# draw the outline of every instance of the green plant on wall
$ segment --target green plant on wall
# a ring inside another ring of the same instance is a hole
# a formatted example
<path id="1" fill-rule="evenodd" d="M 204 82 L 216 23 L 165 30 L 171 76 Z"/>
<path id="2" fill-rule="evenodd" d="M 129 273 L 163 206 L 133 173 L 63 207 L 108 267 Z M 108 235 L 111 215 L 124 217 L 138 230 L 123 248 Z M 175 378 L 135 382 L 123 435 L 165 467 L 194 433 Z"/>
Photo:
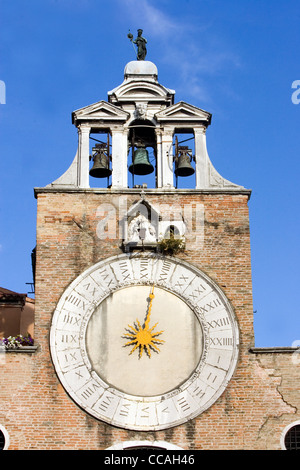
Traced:
<path id="1" fill-rule="evenodd" d="M 163 239 L 162 238 L 158 244 L 159 250 L 159 251 L 164 254 L 173 255 L 184 251 L 185 249 L 185 242 L 183 238 L 184 237 L 179 236 L 179 232 L 177 231 L 176 230 L 174 226 L 170 226 Z"/>

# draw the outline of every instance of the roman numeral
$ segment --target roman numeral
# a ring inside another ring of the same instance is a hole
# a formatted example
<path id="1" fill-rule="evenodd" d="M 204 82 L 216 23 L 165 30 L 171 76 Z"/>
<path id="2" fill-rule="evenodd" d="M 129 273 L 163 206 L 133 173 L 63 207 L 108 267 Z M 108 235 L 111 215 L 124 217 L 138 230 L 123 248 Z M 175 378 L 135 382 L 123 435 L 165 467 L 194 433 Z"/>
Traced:
<path id="1" fill-rule="evenodd" d="M 195 289 L 195 293 L 200 296 L 206 289 L 202 284 Z"/>
<path id="2" fill-rule="evenodd" d="M 189 404 L 183 396 L 182 398 L 177 401 L 177 402 L 179 405 L 182 411 L 185 412 L 189 410 L 190 409 L 190 405 Z"/>
<path id="3" fill-rule="evenodd" d="M 181 288 L 186 282 L 189 278 L 183 275 L 181 275 L 179 279 L 178 278 L 176 285 L 175 283 L 175 287 L 179 287 Z"/>
<path id="4" fill-rule="evenodd" d="M 111 396 L 107 395 L 105 399 L 100 403 L 99 408 L 103 411 L 105 412 L 113 401 L 115 399 Z"/>
<path id="5" fill-rule="evenodd" d="M 66 363 L 70 363 L 75 362 L 77 361 L 76 352 L 75 350 L 74 352 L 72 352 L 65 354 L 65 359 Z"/>
<path id="6" fill-rule="evenodd" d="M 82 373 L 79 371 L 75 371 L 75 373 L 77 376 L 77 377 L 79 381 L 82 377 L 83 379 Z"/>
<path id="7" fill-rule="evenodd" d="M 76 342 L 76 335 L 72 334 L 62 334 L 61 337 L 61 341 L 64 343 L 71 343 Z"/>
<path id="8" fill-rule="evenodd" d="M 214 346 L 231 346 L 233 345 L 233 341 L 232 337 L 223 338 L 210 338 L 210 344 Z"/>
<path id="9" fill-rule="evenodd" d="M 109 287 L 113 282 L 113 280 L 114 279 L 110 278 L 110 274 L 106 271 L 106 269 L 103 270 L 99 272 L 99 273 L 104 281 L 105 281 L 106 285 L 106 287 Z M 107 282 L 107 277 L 110 280 L 108 281 Z"/>
<path id="10" fill-rule="evenodd" d="M 131 408 L 131 404 L 127 403 L 129 404 L 123 404 L 121 409 L 119 413 L 121 415 L 119 416 L 128 417 L 130 406 Z"/>
<path id="11" fill-rule="evenodd" d="M 193 390 L 193 395 L 194 395 L 200 398 L 201 399 L 205 393 L 199 386 L 195 386 L 197 387 Z"/>
<path id="12" fill-rule="evenodd" d="M 214 320 L 210 322 L 207 322 L 210 328 L 215 329 L 213 328 L 225 326 L 229 324 L 230 324 L 230 322 L 228 318 L 226 316 L 225 318 L 221 318 Z"/>
<path id="13" fill-rule="evenodd" d="M 81 310 L 85 310 L 85 304 L 84 300 L 83 300 L 76 296 L 72 294 L 73 295 L 69 295 L 65 300 L 70 303 L 74 306 L 83 309 Z"/>
<path id="14" fill-rule="evenodd" d="M 81 394 L 82 398 L 85 398 L 83 399 L 88 400 L 95 392 L 99 387 L 100 389 L 100 385 L 93 383 L 93 384 L 85 388 L 85 389 Z"/>
<path id="15" fill-rule="evenodd" d="M 141 418 L 149 418 L 149 407 L 145 407 L 141 409 L 143 410 L 142 411 Z"/>
<path id="16" fill-rule="evenodd" d="M 162 412 L 162 413 L 166 413 L 169 414 L 170 412 L 168 407 L 167 407 L 163 409 Z"/>
<path id="17" fill-rule="evenodd" d="M 82 286 L 86 288 L 86 291 L 89 291 L 90 287 L 91 284 L 89 283 Z M 94 296 L 96 291 L 98 290 L 94 287 L 92 287 L 91 290 L 92 296 Z"/>
<path id="18" fill-rule="evenodd" d="M 212 375 L 212 373 L 209 373 L 208 378 L 207 376 L 207 380 L 211 382 L 212 383 L 214 383 L 218 376 L 216 375 Z"/>
<path id="19" fill-rule="evenodd" d="M 69 324 L 75 326 L 79 326 L 80 317 L 74 316 L 72 316 L 72 314 L 68 312 L 68 313 L 65 314 L 63 318 L 63 321 L 65 324 Z"/>
<path id="20" fill-rule="evenodd" d="M 167 277 L 171 267 L 171 263 L 167 261 L 164 261 L 161 269 L 160 276 L 160 277 L 158 281 L 165 281 Z"/>
<path id="21" fill-rule="evenodd" d="M 146 260 L 141 260 L 140 265 L 140 279 L 147 278 L 148 280 L 148 261 Z"/>
<path id="22" fill-rule="evenodd" d="M 211 310 L 221 305 L 222 305 L 219 299 L 218 298 L 208 303 L 204 306 L 203 307 L 199 306 L 201 313 L 207 313 Z"/>
<path id="23" fill-rule="evenodd" d="M 119 264 L 122 276 L 123 276 L 123 281 L 124 281 L 131 276 L 130 275 L 130 274 L 128 270 L 128 267 L 126 262 L 120 262 Z"/>

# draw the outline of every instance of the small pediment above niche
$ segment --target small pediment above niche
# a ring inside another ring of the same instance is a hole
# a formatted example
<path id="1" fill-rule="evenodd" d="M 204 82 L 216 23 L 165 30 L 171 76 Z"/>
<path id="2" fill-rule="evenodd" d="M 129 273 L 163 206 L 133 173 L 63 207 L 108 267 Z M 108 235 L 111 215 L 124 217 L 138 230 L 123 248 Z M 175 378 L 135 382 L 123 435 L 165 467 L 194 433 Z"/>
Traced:
<path id="1" fill-rule="evenodd" d="M 157 113 L 156 113 L 155 117 L 158 122 L 169 121 L 169 122 L 176 121 L 185 121 L 198 122 L 205 123 L 205 125 L 209 125 L 211 121 L 211 114 L 208 112 L 187 103 L 182 101 L 177 103 Z"/>
<path id="2" fill-rule="evenodd" d="M 118 122 L 126 122 L 129 117 L 129 113 L 114 105 L 105 101 L 101 101 L 77 110 L 72 113 L 72 120 L 75 125 L 82 122 L 105 121 L 110 122 L 114 121 Z"/>

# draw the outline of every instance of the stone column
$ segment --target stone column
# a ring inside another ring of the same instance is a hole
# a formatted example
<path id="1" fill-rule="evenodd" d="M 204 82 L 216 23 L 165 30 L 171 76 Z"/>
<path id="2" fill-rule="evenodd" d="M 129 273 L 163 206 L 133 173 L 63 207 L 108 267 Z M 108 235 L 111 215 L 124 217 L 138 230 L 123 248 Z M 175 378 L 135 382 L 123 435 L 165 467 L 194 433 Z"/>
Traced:
<path id="1" fill-rule="evenodd" d="M 156 185 L 157 183 L 157 188 L 161 188 L 163 184 L 162 183 L 162 133 L 160 129 L 156 129 L 157 150 L 156 152 L 157 156 L 156 166 L 157 176 L 157 180 Z"/>
<path id="2" fill-rule="evenodd" d="M 127 164 L 128 156 L 128 141 L 127 137 L 128 131 L 121 127 L 111 129 L 112 139 L 112 187 L 124 188 L 128 188 L 128 162 Z"/>
<path id="3" fill-rule="evenodd" d="M 208 187 L 208 158 L 206 144 L 206 137 L 205 133 L 207 128 L 201 127 L 194 129 L 195 143 L 195 152 L 196 174 L 196 189 L 202 189 Z"/>
<path id="4" fill-rule="evenodd" d="M 86 188 L 90 188 L 89 181 L 89 143 L 90 127 L 88 126 L 80 125 L 78 129 L 79 144 L 78 145 L 78 158 L 77 179 L 77 183 L 78 187 Z"/>
<path id="5" fill-rule="evenodd" d="M 162 165 L 162 188 L 174 188 L 173 160 L 173 136 L 174 128 L 164 128 L 162 136 L 162 159 L 161 157 Z"/>

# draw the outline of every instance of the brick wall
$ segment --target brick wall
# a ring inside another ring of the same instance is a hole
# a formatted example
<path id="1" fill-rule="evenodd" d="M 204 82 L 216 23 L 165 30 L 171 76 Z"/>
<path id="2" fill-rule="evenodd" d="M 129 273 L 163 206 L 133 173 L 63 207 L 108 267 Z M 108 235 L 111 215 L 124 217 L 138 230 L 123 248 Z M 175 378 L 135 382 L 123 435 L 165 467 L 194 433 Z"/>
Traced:
<path id="1" fill-rule="evenodd" d="M 176 203 L 180 206 L 201 204 L 204 208 L 204 232 L 203 245 L 199 238 L 201 230 L 194 219 L 190 228 L 185 251 L 178 256 L 196 266 L 216 281 L 231 302 L 237 316 L 241 338 L 240 357 L 237 369 L 225 392 L 212 407 L 197 418 L 180 426 L 159 432 L 138 432 L 119 429 L 98 421 L 81 410 L 71 399 L 60 384 L 52 364 L 49 349 L 49 333 L 52 314 L 59 299 L 66 287 L 85 269 L 104 258 L 121 253 L 118 226 L 115 237 L 105 240 L 97 237 L 97 227 L 101 218 L 97 209 L 103 204 L 111 204 L 119 212 L 120 196 L 127 198 L 128 207 L 140 199 L 140 194 L 133 191 L 118 193 L 113 191 L 109 194 L 100 191 L 56 192 L 42 190 L 38 193 L 35 339 L 38 348 L 35 354 L 9 353 L 1 356 L 0 423 L 10 433 L 10 449 L 104 449 L 122 441 L 137 440 L 166 441 L 186 449 L 280 449 L 280 433 L 286 425 L 298 419 L 299 398 L 294 381 L 299 373 L 288 354 L 261 354 L 248 352 L 254 345 L 248 200 L 247 194 L 176 192 Z M 174 197 L 171 193 L 146 192 L 146 199 L 153 205 L 174 204 Z"/>

